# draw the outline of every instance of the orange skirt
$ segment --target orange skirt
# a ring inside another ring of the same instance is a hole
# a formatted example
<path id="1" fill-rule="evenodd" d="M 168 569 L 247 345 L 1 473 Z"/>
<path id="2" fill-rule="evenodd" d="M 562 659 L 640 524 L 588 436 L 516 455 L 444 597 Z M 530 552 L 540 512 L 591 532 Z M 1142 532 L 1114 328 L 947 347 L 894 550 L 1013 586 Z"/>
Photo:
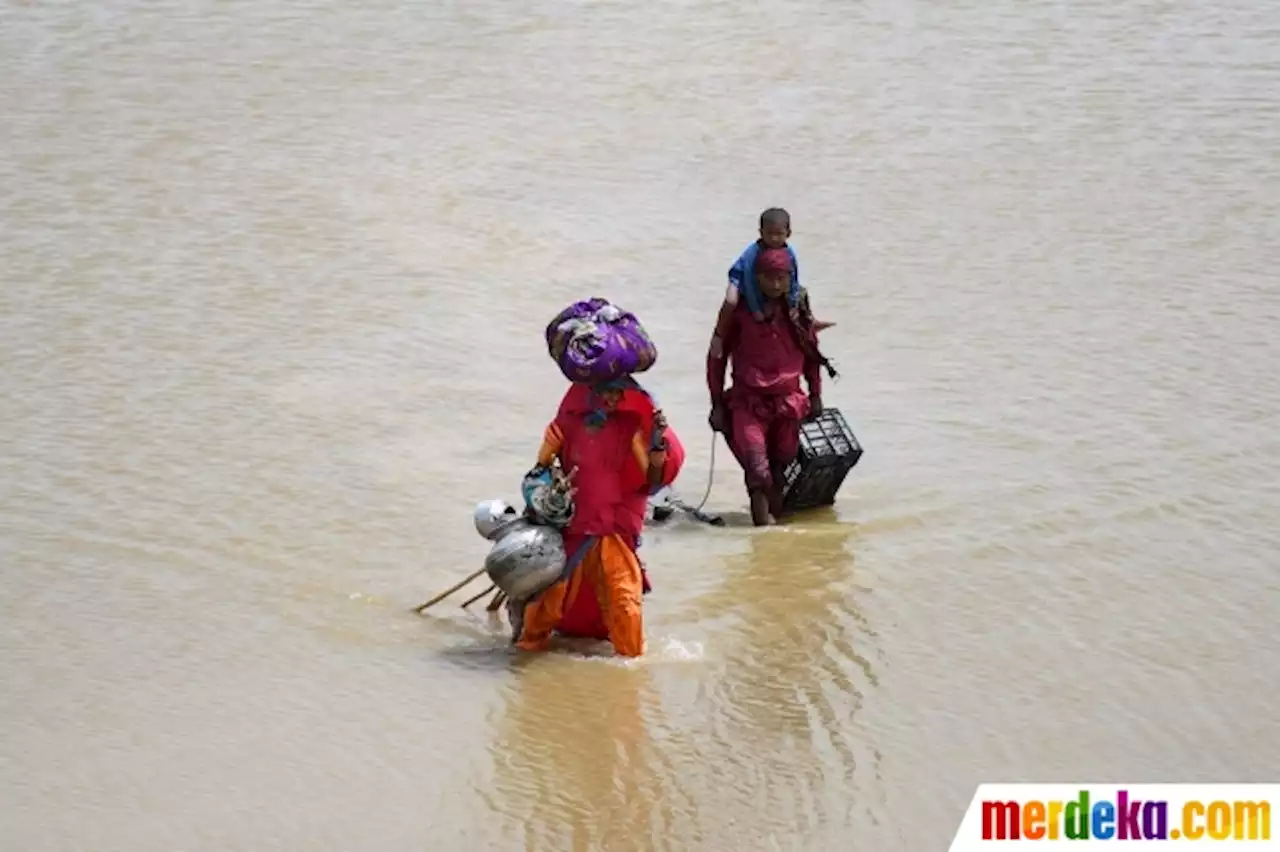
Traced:
<path id="1" fill-rule="evenodd" d="M 553 633 L 610 640 L 619 656 L 642 656 L 644 649 L 642 598 L 647 586 L 647 578 L 634 549 L 624 536 L 614 535 L 598 537 L 567 580 L 562 580 L 545 591 L 525 608 L 522 634 L 517 646 L 528 651 L 546 650 Z M 575 553 L 580 543 L 566 541 L 569 553 Z"/>

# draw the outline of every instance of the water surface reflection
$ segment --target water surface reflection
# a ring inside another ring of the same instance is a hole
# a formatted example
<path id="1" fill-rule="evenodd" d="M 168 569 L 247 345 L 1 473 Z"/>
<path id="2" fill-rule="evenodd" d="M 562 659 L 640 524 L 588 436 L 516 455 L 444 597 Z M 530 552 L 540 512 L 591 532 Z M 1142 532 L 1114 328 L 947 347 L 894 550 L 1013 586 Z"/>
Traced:
<path id="1" fill-rule="evenodd" d="M 529 849 L 637 851 L 665 848 L 663 810 L 671 802 L 665 787 L 670 779 L 657 757 L 649 728 L 662 724 L 659 699 L 648 667 L 602 656 L 588 657 L 562 651 L 521 660 L 519 680 L 510 687 L 491 748 L 496 774 L 491 805 L 509 820 L 508 830 Z"/>

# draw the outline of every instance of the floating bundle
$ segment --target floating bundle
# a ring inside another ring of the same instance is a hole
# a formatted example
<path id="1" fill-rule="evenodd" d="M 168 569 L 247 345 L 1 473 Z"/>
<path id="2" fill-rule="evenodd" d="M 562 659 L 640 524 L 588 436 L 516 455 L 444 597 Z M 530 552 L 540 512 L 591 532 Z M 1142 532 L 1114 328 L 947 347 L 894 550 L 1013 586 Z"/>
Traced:
<path id="1" fill-rule="evenodd" d="M 632 314 L 600 297 L 576 302 L 560 313 L 546 328 L 546 339 L 549 353 L 567 379 L 573 382 L 593 384 L 612 381 L 650 369 L 657 357 L 657 349 L 638 319 Z"/>

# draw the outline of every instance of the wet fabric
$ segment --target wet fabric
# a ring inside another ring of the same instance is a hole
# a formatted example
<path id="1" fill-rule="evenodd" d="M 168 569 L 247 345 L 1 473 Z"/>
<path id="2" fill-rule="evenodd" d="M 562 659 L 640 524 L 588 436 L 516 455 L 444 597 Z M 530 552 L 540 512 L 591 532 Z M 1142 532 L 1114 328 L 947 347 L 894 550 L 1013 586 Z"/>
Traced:
<path id="1" fill-rule="evenodd" d="M 642 372 L 650 368 L 656 361 L 657 349 L 642 325 L 634 315 L 600 297 L 576 302 L 559 313 L 546 327 L 545 336 L 549 354 L 569 381 L 596 384 Z"/>
<path id="2" fill-rule="evenodd" d="M 762 319 L 756 320 L 744 306 L 739 306 L 719 331 L 707 359 L 707 383 L 713 404 L 723 406 L 726 416 L 726 439 L 743 470 L 747 491 L 765 491 L 776 503 L 781 482 L 777 481 L 781 471 L 797 455 L 800 424 L 810 412 L 810 395 L 821 396 L 821 376 L 819 362 L 808 356 L 802 342 L 804 331 L 796 326 L 793 315 L 779 302 L 767 306 Z M 733 369 L 733 384 L 726 392 L 724 385 L 730 361 Z M 809 386 L 809 394 L 805 394 L 802 377 Z"/>
<path id="3" fill-rule="evenodd" d="M 647 491 L 648 452 L 652 447 L 657 400 L 633 378 L 628 377 L 619 383 L 624 387 L 622 395 L 614 411 L 606 417 L 622 421 L 629 427 L 634 424 L 635 433 L 629 444 L 633 464 L 621 465 L 619 485 L 621 490 L 626 493 Z M 576 429 L 580 425 L 597 428 L 602 422 L 602 401 L 592 388 L 579 384 L 573 384 L 562 399 L 554 424 L 566 424 Z M 665 435 L 667 442 L 667 459 L 664 477 L 670 476 L 672 482 L 683 464 L 685 450 L 675 430 L 668 425 Z M 642 515 L 648 497 L 638 503 Z M 564 436 L 563 426 L 556 425 L 557 435 Z"/>
<path id="4" fill-rule="evenodd" d="M 619 656 L 641 656 L 644 651 L 642 599 L 644 592 L 644 573 L 634 547 L 626 536 L 616 534 L 595 539 L 580 563 L 567 580 L 553 585 L 525 608 L 523 630 L 516 647 L 531 651 L 546 650 L 553 633 L 610 640 Z M 568 536 L 565 544 L 575 548 L 579 542 Z"/>
<path id="5" fill-rule="evenodd" d="M 719 329 L 708 359 L 708 380 L 714 400 L 722 394 L 728 361 L 732 361 L 733 387 L 773 394 L 800 393 L 802 377 L 810 383 L 810 393 L 821 394 L 821 376 L 818 363 L 809 357 L 801 343 L 803 332 L 797 328 L 789 313 L 775 303 L 758 321 L 743 307 L 736 308 Z"/>
<path id="6" fill-rule="evenodd" d="M 573 504 L 571 496 L 558 484 L 551 468 L 536 466 L 527 473 L 522 483 L 522 493 L 527 511 L 533 512 L 541 522 L 561 529 L 566 526 L 572 516 Z"/>
<path id="7" fill-rule="evenodd" d="M 731 290 L 735 290 L 741 293 L 747 308 L 752 314 L 759 316 L 763 308 L 764 301 L 756 280 L 756 261 L 759 253 L 767 248 L 763 240 L 756 240 L 744 250 L 729 270 L 728 277 Z M 784 246 L 792 260 L 792 274 L 788 300 L 790 306 L 799 306 L 801 291 L 798 267 L 798 259 L 790 246 Z"/>
<path id="8" fill-rule="evenodd" d="M 640 600 L 650 587 L 637 553 L 650 491 L 648 483 L 648 457 L 655 412 L 652 398 L 637 386 L 624 391 L 618 406 L 601 425 L 589 425 L 588 416 L 596 410 L 591 387 L 573 386 L 566 394 L 555 419 L 546 429 L 537 462 L 548 466 L 558 458 L 564 470 L 578 469 L 574 477 L 576 512 L 565 531 L 566 552 L 573 554 L 584 541 L 591 542 L 584 558 L 568 577 L 546 590 L 525 608 L 519 646 L 527 650 L 543 650 L 553 632 L 610 640 L 619 654 L 635 656 L 643 652 L 643 625 Z M 673 483 L 682 466 L 685 453 L 673 429 L 667 428 L 667 456 L 658 487 Z"/>
<path id="9" fill-rule="evenodd" d="M 766 248 L 758 253 L 756 260 L 755 267 L 757 273 L 789 273 L 793 271 L 792 255 L 789 249 L 783 248 Z"/>
<path id="10" fill-rule="evenodd" d="M 587 593 L 575 594 L 573 590 L 567 588 L 563 613 L 555 628 L 557 634 L 572 637 L 605 640 L 609 639 L 609 630 L 604 617 L 608 602 L 602 604 L 599 597 L 600 579 L 592 574 L 589 565 L 582 570 L 587 576 L 586 585 L 582 587 L 585 592 L 595 591 L 596 594 Z M 639 555 L 639 537 L 621 536 L 623 542 L 627 544 L 636 555 L 640 565 L 641 595 L 648 594 L 652 589 L 649 576 Z M 582 559 L 585 564 L 592 555 L 599 556 L 592 548 L 598 547 L 598 540 L 588 540 L 592 544 Z M 568 540 L 576 546 L 579 540 L 575 537 Z"/>
<path id="11" fill-rule="evenodd" d="M 796 305 L 784 309 L 800 346 L 812 367 L 812 374 L 820 380 L 820 373 L 823 368 L 831 378 L 839 376 L 834 367 L 819 349 L 818 333 L 834 324 L 815 320 L 811 307 L 807 291 L 802 288 Z M 722 357 L 726 339 L 732 334 L 737 334 L 742 319 L 739 315 L 742 306 L 727 300 L 722 304 L 718 314 L 709 352 L 710 357 Z M 765 312 L 753 313 L 748 306 L 747 315 L 759 321 L 766 321 Z M 806 376 L 811 374 L 806 370 Z"/>
<path id="12" fill-rule="evenodd" d="M 809 401 L 800 395 L 769 396 L 745 390 L 730 395 L 728 405 L 728 439 L 731 449 L 744 471 L 746 489 L 767 491 L 782 486 L 776 475 L 798 455 L 800 424 L 809 412 Z"/>

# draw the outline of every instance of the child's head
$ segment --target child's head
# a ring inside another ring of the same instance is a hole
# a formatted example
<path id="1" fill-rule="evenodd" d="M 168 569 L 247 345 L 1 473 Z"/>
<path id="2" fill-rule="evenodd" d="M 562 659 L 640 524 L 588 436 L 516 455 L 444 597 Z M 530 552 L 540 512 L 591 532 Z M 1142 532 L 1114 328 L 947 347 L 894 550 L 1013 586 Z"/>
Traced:
<path id="1" fill-rule="evenodd" d="M 758 254 L 755 265 L 755 275 L 762 294 L 768 299 L 779 299 L 787 293 L 790 287 L 793 268 L 790 254 L 786 248 L 768 248 Z"/>
<path id="2" fill-rule="evenodd" d="M 784 247 L 791 234 L 790 217 L 787 211 L 781 208 L 770 208 L 761 214 L 759 223 L 760 229 L 760 236 L 768 248 L 773 249 Z"/>

